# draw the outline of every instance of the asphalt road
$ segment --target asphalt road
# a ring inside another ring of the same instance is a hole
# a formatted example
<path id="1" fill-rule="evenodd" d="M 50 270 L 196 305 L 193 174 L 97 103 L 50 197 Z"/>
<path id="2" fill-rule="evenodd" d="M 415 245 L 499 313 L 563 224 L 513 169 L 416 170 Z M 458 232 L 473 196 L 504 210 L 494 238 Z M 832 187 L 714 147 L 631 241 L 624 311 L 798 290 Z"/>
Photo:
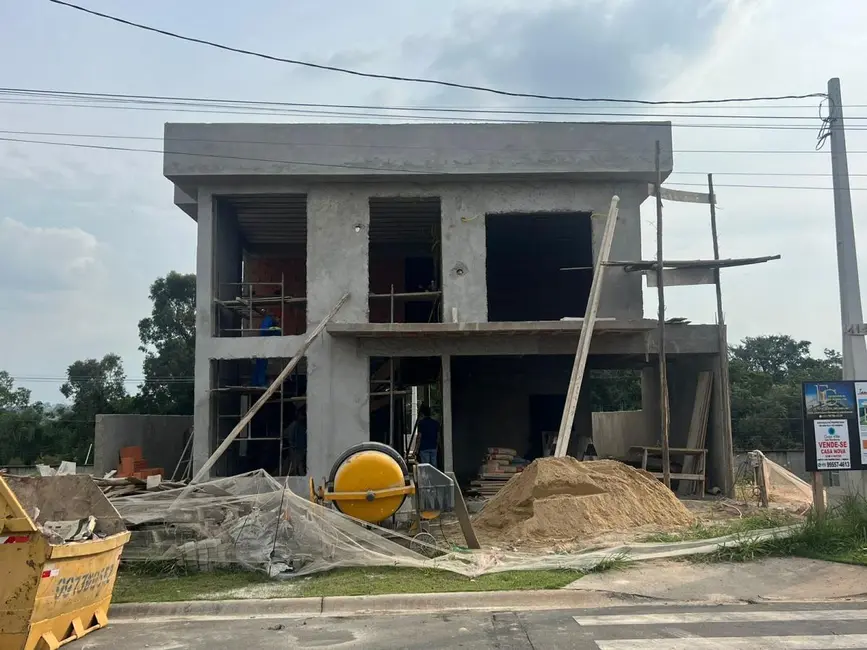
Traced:
<path id="1" fill-rule="evenodd" d="M 120 647 L 156 650 L 252 650 L 325 648 L 386 650 L 410 648 L 438 649 L 443 648 L 565 650 L 782 650 L 867 649 L 867 603 L 811 605 L 789 604 L 702 607 L 664 606 L 637 606 L 555 611 L 437 613 L 354 617 L 258 618 L 225 616 L 193 619 L 169 618 L 116 622 L 73 645 L 80 650 L 115 650 Z"/>

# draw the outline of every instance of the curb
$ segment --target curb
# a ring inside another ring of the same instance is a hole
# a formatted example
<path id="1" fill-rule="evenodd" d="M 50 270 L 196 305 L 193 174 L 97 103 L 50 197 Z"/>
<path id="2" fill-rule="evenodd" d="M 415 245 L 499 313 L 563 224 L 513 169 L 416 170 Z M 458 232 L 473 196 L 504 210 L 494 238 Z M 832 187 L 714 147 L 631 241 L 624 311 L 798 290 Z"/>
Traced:
<path id="1" fill-rule="evenodd" d="M 490 611 L 519 609 L 524 610 L 584 608 L 611 601 L 610 597 L 588 592 L 557 590 L 526 590 L 520 591 L 435 593 L 425 594 L 394 594 L 370 596 L 350 596 L 169 602 L 155 603 L 133 603 L 112 605 L 108 614 L 113 622 L 151 618 L 171 618 L 220 617 L 231 618 L 297 616 L 347 616 L 351 615 L 478 610 Z"/>

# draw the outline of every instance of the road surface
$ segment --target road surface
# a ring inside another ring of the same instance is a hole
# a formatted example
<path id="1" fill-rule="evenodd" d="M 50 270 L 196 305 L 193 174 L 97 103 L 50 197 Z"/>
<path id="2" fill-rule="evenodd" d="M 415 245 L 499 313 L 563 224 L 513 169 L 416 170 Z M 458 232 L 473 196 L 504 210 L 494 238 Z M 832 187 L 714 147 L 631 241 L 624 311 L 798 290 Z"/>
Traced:
<path id="1" fill-rule="evenodd" d="M 252 650 L 326 648 L 391 650 L 409 648 L 439 649 L 452 648 L 519 650 L 772 650 L 867 649 L 867 603 L 843 603 L 830 605 L 776 604 L 725 606 L 636 606 L 573 610 L 508 612 L 460 612 L 374 616 L 289 618 L 275 615 L 264 618 L 222 616 L 187 619 L 165 618 L 136 621 L 115 621 L 108 629 L 97 631 L 73 646 L 82 650 L 115 650 L 120 647 L 159 650 Z"/>

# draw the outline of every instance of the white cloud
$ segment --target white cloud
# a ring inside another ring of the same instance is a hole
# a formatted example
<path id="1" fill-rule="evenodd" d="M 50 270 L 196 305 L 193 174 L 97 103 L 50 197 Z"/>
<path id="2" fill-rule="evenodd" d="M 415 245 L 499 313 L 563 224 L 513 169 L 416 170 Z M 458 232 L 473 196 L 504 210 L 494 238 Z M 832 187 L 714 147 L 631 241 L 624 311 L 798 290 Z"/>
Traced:
<path id="1" fill-rule="evenodd" d="M 10 294 L 21 292 L 51 293 L 77 288 L 104 270 L 99 261 L 100 244 L 93 235 L 79 228 L 31 227 L 5 216 L 0 222 L 0 292 Z"/>

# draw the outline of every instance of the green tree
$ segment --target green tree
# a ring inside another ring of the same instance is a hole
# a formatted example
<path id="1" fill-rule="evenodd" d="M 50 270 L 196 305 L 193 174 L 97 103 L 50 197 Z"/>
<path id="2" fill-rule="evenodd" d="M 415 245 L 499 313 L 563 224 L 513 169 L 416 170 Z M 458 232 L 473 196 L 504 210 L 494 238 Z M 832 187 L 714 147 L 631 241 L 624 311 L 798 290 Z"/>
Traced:
<path id="1" fill-rule="evenodd" d="M 155 281 L 150 288 L 152 311 L 150 316 L 141 320 L 138 325 L 141 344 L 140 349 L 145 355 L 143 367 L 144 380 L 136 401 L 140 411 L 150 413 L 173 414 L 191 414 L 193 410 L 193 383 L 195 351 L 195 299 L 196 279 L 194 274 L 180 274 L 174 271 Z"/>
<path id="2" fill-rule="evenodd" d="M 58 430 L 60 434 L 58 449 L 70 456 L 70 460 L 83 461 L 93 440 L 95 418 L 96 414 L 108 414 L 130 412 L 132 404 L 125 387 L 125 375 L 121 359 L 117 354 L 107 354 L 101 360 L 91 359 L 77 361 L 70 365 L 67 371 L 67 381 L 61 386 L 60 391 L 72 404 L 57 420 Z"/>
<path id="3" fill-rule="evenodd" d="M 800 448 L 803 443 L 801 403 L 801 382 L 806 381 L 840 380 L 842 374 L 841 355 L 833 350 L 824 350 L 824 358 L 818 359 L 810 356 L 810 341 L 797 341 L 785 334 L 743 338 L 741 344 L 730 348 L 730 375 L 732 418 L 734 444 L 738 448 Z"/>
<path id="4" fill-rule="evenodd" d="M 0 370 L 0 412 L 4 412 L 17 411 L 27 407 L 30 403 L 31 392 L 27 389 L 22 387 L 15 388 L 12 376 L 6 370 Z"/>

